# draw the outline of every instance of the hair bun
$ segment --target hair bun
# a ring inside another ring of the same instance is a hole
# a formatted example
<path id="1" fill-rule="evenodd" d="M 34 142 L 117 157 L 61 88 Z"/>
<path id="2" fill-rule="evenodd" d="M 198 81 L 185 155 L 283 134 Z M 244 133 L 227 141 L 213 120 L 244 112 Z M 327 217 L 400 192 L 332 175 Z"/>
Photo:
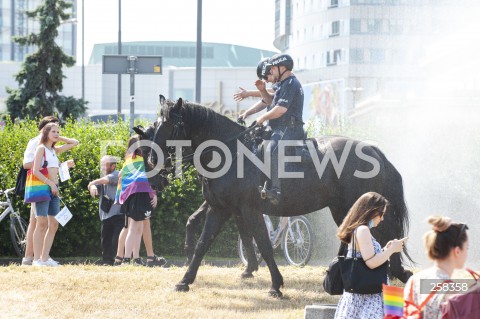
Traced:
<path id="1" fill-rule="evenodd" d="M 445 231 L 451 226 L 452 222 L 451 218 L 443 216 L 430 216 L 428 219 L 428 223 L 432 225 L 432 229 L 437 232 L 443 232 Z"/>

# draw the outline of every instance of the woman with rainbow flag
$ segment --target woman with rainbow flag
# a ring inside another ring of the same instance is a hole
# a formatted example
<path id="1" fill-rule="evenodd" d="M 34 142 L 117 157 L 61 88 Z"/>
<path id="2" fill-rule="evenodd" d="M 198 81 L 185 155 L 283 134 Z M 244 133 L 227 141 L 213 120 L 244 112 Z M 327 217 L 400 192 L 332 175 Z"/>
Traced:
<path id="1" fill-rule="evenodd" d="M 369 192 L 362 195 L 353 205 L 344 219 L 337 232 L 337 237 L 344 243 L 349 245 L 348 250 L 347 257 L 353 257 L 354 250 L 357 258 L 364 258 L 365 263 L 370 269 L 374 269 L 382 265 L 389 259 L 392 254 L 401 252 L 403 249 L 403 244 L 406 238 L 400 240 L 396 239 L 389 241 L 383 249 L 377 241 L 372 235 L 370 230 L 383 221 L 384 216 L 387 212 L 387 208 L 389 204 L 388 200 L 380 194 L 373 192 Z M 365 318 L 374 319 L 383 319 L 384 314 L 382 293 L 370 294 L 361 294 L 344 291 L 336 309 L 335 319 L 361 319 Z"/>
<path id="2" fill-rule="evenodd" d="M 143 158 L 138 144 L 139 140 L 138 135 L 134 135 L 129 139 L 128 146 L 125 157 L 125 162 L 120 172 L 119 180 L 116 197 L 116 202 L 122 204 L 122 210 L 126 213 L 128 229 L 125 244 L 125 254 L 123 259 L 123 263 L 130 263 L 130 258 L 133 252 L 134 264 L 139 265 L 143 265 L 139 255 L 141 240 L 144 229 L 144 220 L 151 218 L 153 210 L 157 205 L 157 196 L 155 191 L 151 188 L 147 178 Z"/>
<path id="3" fill-rule="evenodd" d="M 35 202 L 36 210 L 36 225 L 33 236 L 34 259 L 31 265 L 38 266 L 58 266 L 57 262 L 51 259 L 49 255 L 58 226 L 58 221 L 54 218 L 60 211 L 59 185 L 58 176 L 60 164 L 57 154 L 67 151 L 78 145 L 77 140 L 60 136 L 59 127 L 57 123 L 49 123 L 42 128 L 39 144 L 36 149 L 34 157 L 32 171 L 34 176 L 30 179 L 27 178 L 25 202 Z M 63 145 L 57 146 L 56 142 L 63 142 Z"/>

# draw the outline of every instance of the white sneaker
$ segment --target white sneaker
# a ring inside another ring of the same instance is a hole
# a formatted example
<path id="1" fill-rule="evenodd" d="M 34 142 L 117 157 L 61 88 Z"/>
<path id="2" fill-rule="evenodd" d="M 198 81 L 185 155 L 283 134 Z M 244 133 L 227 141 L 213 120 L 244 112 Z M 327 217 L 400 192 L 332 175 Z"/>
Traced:
<path id="1" fill-rule="evenodd" d="M 22 260 L 21 265 L 24 266 L 31 266 L 33 262 L 33 257 L 26 257 L 22 258 Z"/>
<path id="2" fill-rule="evenodd" d="M 60 265 L 57 262 L 50 258 L 46 261 L 41 263 L 45 266 L 52 267 L 57 267 Z"/>
<path id="3" fill-rule="evenodd" d="M 54 260 L 50 257 L 49 257 L 47 261 L 48 262 L 54 264 L 56 264 L 58 266 L 61 264 L 59 262 Z"/>
<path id="4" fill-rule="evenodd" d="M 37 259 L 39 260 L 35 260 L 32 262 L 32 266 L 36 266 L 41 267 L 39 266 L 44 266 L 44 263 L 40 260 L 42 259 Z"/>

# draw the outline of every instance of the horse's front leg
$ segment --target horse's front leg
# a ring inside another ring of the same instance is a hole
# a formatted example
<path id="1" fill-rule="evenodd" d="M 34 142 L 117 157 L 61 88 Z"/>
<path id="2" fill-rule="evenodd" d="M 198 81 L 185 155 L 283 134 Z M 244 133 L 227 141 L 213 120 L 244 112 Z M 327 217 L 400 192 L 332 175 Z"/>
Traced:
<path id="1" fill-rule="evenodd" d="M 235 220 L 237 225 L 242 242 L 243 246 L 245 249 L 247 260 L 247 266 L 245 270 L 241 275 L 241 278 L 245 279 L 249 278 L 253 278 L 253 272 L 258 270 L 258 262 L 253 243 L 253 237 L 251 233 L 245 223 L 242 216 L 238 215 L 234 215 Z"/>
<path id="2" fill-rule="evenodd" d="M 200 207 L 188 218 L 186 225 L 185 243 L 184 250 L 187 258 L 185 266 L 189 266 L 192 260 L 194 254 L 195 246 L 195 234 L 202 220 L 206 215 L 208 208 L 208 204 L 205 200 Z"/>
<path id="3" fill-rule="evenodd" d="M 214 210 L 209 206 L 207 213 L 203 231 L 197 243 L 192 260 L 183 278 L 176 286 L 176 291 L 189 291 L 189 285 L 193 283 L 196 277 L 197 272 L 203 258 L 206 253 L 223 226 L 230 216 L 230 214 L 225 213 Z"/>
<path id="4" fill-rule="evenodd" d="M 284 286 L 283 278 L 274 259 L 273 255 L 273 250 L 271 242 L 265 224 L 262 213 L 260 212 L 255 212 L 253 213 L 247 213 L 243 215 L 245 221 L 251 221 L 252 231 L 255 240 L 258 248 L 269 269 L 271 275 L 272 285 L 269 294 L 274 297 L 280 297 L 283 295 L 279 288 Z"/>

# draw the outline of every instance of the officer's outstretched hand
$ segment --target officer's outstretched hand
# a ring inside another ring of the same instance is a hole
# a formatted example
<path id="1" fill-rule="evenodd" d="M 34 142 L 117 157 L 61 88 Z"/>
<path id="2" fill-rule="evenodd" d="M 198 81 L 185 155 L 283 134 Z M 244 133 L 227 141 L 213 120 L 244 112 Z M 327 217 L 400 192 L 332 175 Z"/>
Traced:
<path id="1" fill-rule="evenodd" d="M 244 88 L 240 87 L 239 86 L 239 91 L 235 92 L 233 96 L 235 101 L 242 101 L 244 98 L 248 97 L 248 93 L 247 92 Z"/>
<path id="2" fill-rule="evenodd" d="M 263 91 L 266 90 L 266 83 L 262 80 L 256 80 L 254 84 L 255 84 L 255 85 L 259 91 Z"/>

